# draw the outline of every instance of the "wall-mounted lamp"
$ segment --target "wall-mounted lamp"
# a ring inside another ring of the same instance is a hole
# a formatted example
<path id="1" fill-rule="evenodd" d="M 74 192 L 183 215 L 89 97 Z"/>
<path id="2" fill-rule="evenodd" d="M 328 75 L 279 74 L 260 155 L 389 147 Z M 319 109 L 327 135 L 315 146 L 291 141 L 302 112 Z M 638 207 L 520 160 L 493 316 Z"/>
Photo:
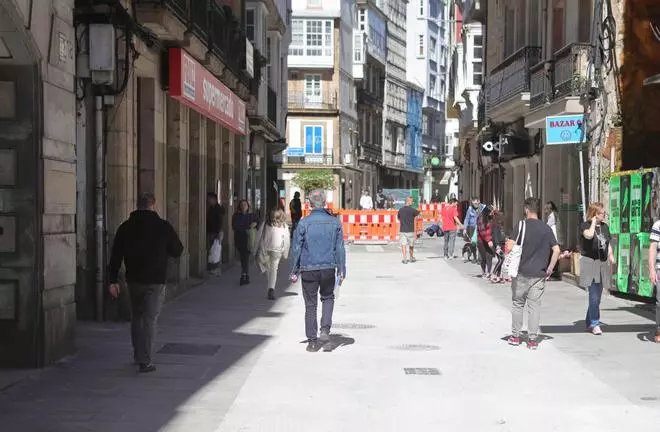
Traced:
<path id="1" fill-rule="evenodd" d="M 345 178 L 341 178 L 341 183 L 344 184 L 345 184 Z"/>

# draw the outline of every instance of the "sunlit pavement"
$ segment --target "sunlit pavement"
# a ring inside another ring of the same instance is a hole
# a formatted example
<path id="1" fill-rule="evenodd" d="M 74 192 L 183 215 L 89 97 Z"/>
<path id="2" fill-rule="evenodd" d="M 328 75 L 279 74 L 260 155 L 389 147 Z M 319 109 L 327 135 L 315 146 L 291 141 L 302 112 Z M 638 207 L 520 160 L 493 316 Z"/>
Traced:
<path id="1" fill-rule="evenodd" d="M 656 431 L 660 422 L 660 346 L 647 341 L 652 325 L 652 310 L 614 297 L 603 298 L 602 313 L 605 335 L 598 337 L 584 332 L 586 293 L 563 282 L 548 283 L 542 319 L 544 338 L 538 351 L 508 346 L 504 340 L 510 326 L 510 291 L 507 286 L 490 284 L 475 277 L 479 267 L 457 260 L 448 262 L 439 257 L 442 240 L 425 240 L 418 251 L 418 263 L 403 265 L 396 245 L 375 246 L 349 245 L 348 276 L 336 305 L 332 352 L 305 352 L 302 299 L 294 285 L 274 303 L 267 301 L 257 275 L 249 287 L 238 287 L 236 273 L 215 279 L 166 307 L 161 318 L 156 373 L 138 377 L 132 366 L 127 324 L 81 325 L 78 355 L 64 363 L 21 380 L 0 392 L 0 431 L 101 431 L 140 432 L 159 431 L 282 431 Z"/>

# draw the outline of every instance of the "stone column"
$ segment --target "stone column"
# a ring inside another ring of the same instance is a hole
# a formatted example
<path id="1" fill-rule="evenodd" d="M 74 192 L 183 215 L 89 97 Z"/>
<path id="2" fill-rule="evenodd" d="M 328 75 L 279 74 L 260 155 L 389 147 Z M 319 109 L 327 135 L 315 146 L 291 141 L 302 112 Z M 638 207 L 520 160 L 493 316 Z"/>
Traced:
<path id="1" fill-rule="evenodd" d="M 141 77 L 137 79 L 137 103 L 138 117 L 139 121 L 137 125 L 138 165 L 138 195 L 145 193 L 155 193 L 157 179 L 156 178 L 155 137 L 155 94 L 156 88 L 155 79 L 151 78 L 143 78 Z"/>
<path id="2" fill-rule="evenodd" d="M 226 209 L 226 216 L 223 229 L 225 233 L 223 245 L 223 263 L 233 261 L 235 254 L 232 225 L 231 227 L 231 221 L 235 206 L 238 203 L 233 202 L 234 188 L 234 153 L 233 135 L 227 129 L 220 127 L 221 136 L 220 141 L 222 146 L 221 161 L 221 188 L 220 199 Z"/>
<path id="3" fill-rule="evenodd" d="M 202 276 L 206 266 L 206 239 L 205 235 L 206 217 L 206 150 L 207 144 L 206 127 L 207 123 L 206 119 L 196 112 L 191 112 L 189 118 L 189 192 L 189 234 L 190 276 Z"/>
<path id="4" fill-rule="evenodd" d="M 188 277 L 189 248 L 188 239 L 188 174 L 189 162 L 188 145 L 189 109 L 172 99 L 168 98 L 167 103 L 167 158 L 166 162 L 167 170 L 167 219 L 173 226 L 184 245 L 184 251 L 182 256 L 177 262 L 170 265 L 170 281 L 174 282 L 176 291 Z"/>

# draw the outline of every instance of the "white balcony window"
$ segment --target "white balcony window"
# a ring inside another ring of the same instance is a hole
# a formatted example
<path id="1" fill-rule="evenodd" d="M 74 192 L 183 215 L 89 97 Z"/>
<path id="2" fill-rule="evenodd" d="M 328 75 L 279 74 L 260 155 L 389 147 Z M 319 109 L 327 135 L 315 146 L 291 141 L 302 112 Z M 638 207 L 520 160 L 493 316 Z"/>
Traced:
<path id="1" fill-rule="evenodd" d="M 305 142 L 305 155 L 323 155 L 323 126 L 304 126 Z"/>
<path id="2" fill-rule="evenodd" d="M 425 4 L 424 0 L 419 0 L 419 15 L 421 16 L 425 16 Z"/>
<path id="3" fill-rule="evenodd" d="M 292 39 L 289 50 L 290 55 L 296 56 L 327 57 L 331 57 L 333 45 L 332 38 L 333 24 L 331 20 L 293 20 L 292 25 Z"/>
<path id="4" fill-rule="evenodd" d="M 362 63 L 363 61 L 363 42 L 363 36 L 360 32 L 360 34 L 356 34 L 354 37 L 354 63 Z"/>
<path id="5" fill-rule="evenodd" d="M 322 92 L 321 75 L 305 75 L 305 105 L 322 104 Z"/>
<path id="6" fill-rule="evenodd" d="M 423 34 L 418 36 L 418 57 L 423 57 L 424 55 L 425 39 L 424 41 L 425 37 Z"/>
<path id="7" fill-rule="evenodd" d="M 249 41 L 250 40 L 253 44 L 255 41 L 255 11 L 250 9 L 249 9 L 247 10 L 246 11 L 246 35 Z"/>

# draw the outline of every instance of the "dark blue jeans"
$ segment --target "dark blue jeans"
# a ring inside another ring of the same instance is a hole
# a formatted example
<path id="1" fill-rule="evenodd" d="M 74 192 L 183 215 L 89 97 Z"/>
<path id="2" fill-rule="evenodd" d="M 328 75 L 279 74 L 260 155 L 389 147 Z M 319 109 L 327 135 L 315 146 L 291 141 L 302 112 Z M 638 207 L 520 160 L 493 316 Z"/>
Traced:
<path id="1" fill-rule="evenodd" d="M 588 307 L 586 316 L 585 321 L 587 327 L 592 328 L 600 325 L 600 305 L 603 289 L 602 284 L 600 283 L 592 282 L 591 286 L 588 289 Z"/>

